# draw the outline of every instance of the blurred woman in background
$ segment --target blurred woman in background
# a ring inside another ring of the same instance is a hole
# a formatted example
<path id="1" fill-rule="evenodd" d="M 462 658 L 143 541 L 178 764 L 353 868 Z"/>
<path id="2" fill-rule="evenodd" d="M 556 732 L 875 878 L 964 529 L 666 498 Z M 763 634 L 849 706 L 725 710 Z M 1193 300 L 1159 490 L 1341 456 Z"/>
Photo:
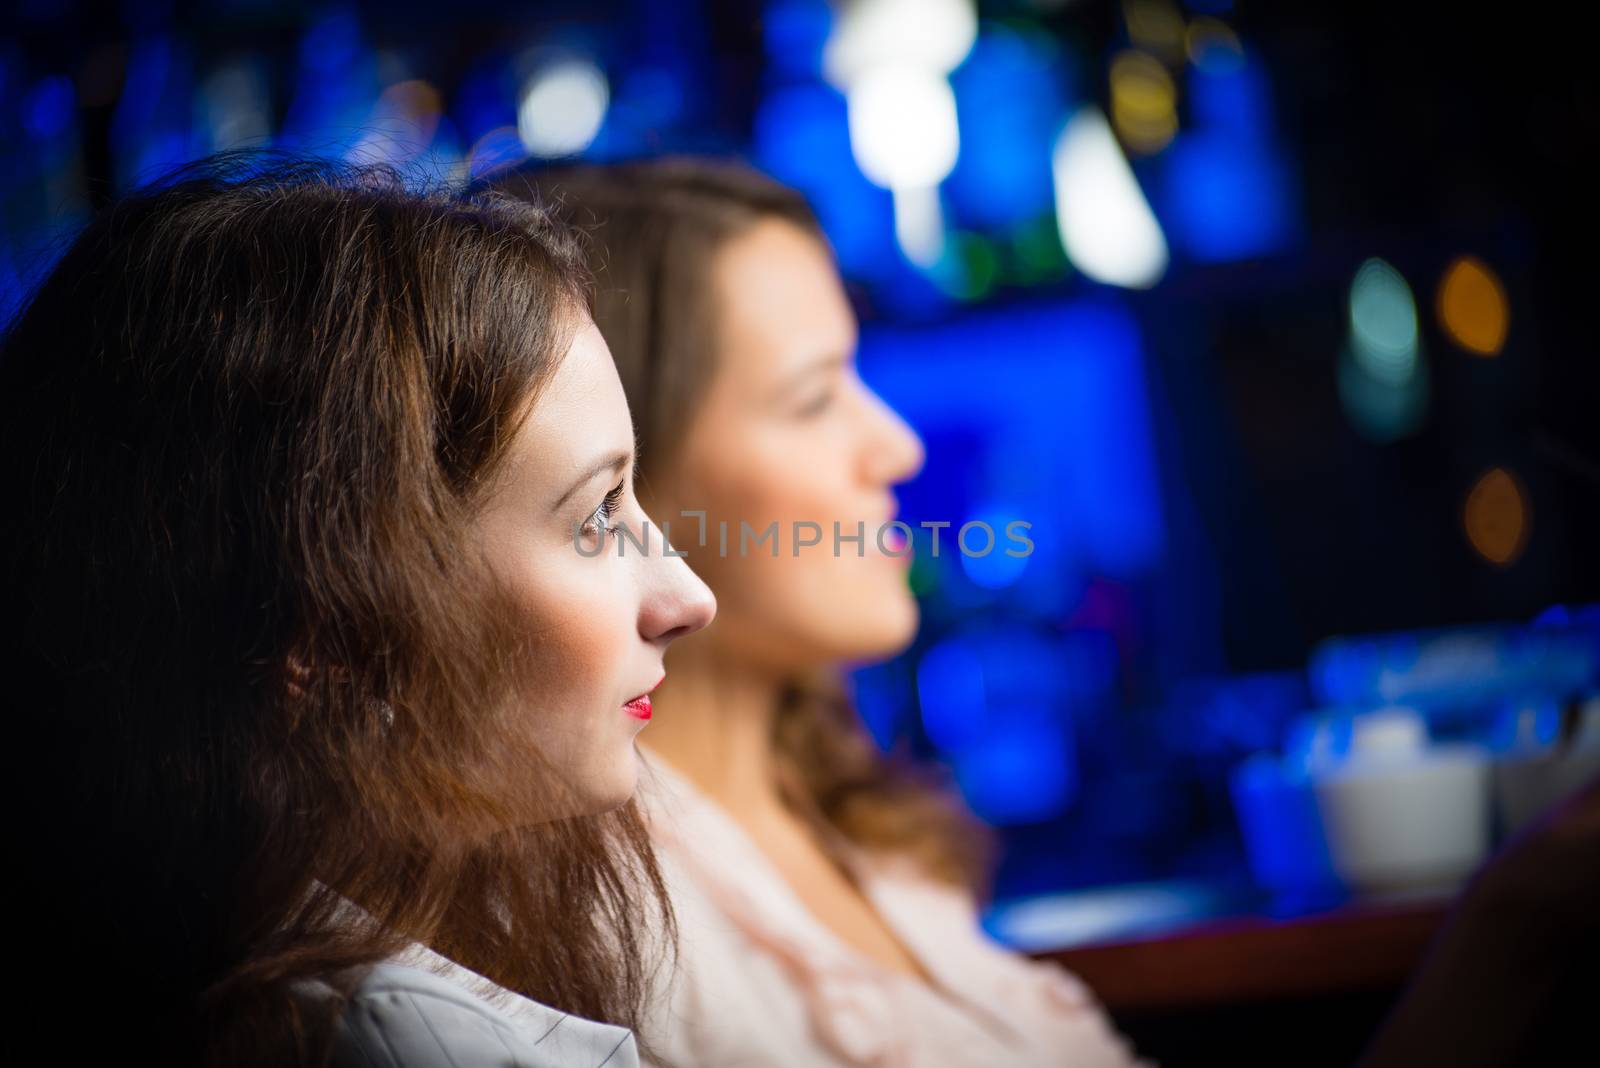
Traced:
<path id="1" fill-rule="evenodd" d="M 11 509 L 0 552 L 14 638 L 2 650 L 13 702 L 6 748 L 16 842 L 14 968 L 32 981 L 6 1039 L 59 1062 L 145 1060 L 163 1064 L 336 1064 L 627 1066 L 651 964 L 642 933 L 671 927 L 659 874 L 633 804 L 635 747 L 667 644 L 708 621 L 715 602 L 678 559 L 597 554 L 617 521 L 642 519 L 632 492 L 633 428 L 614 364 L 591 320 L 585 267 L 568 236 L 539 209 L 508 200 L 411 195 L 388 173 L 248 159 L 210 164 L 116 205 L 75 240 L 7 334 L 0 360 L 0 489 Z"/>
<path id="2" fill-rule="evenodd" d="M 682 935 L 679 973 L 646 1031 L 671 1061 L 683 1065 L 1127 1065 L 1131 1055 L 1088 992 L 1069 973 L 1006 952 L 980 932 L 975 901 L 986 876 L 986 838 L 955 800 L 919 769 L 881 756 L 844 695 L 838 676 L 843 663 L 890 656 L 911 642 L 919 620 L 901 544 L 874 536 L 896 514 L 893 487 L 919 470 L 924 454 L 917 436 L 864 385 L 855 371 L 856 323 L 825 240 L 801 196 L 750 171 L 709 163 L 670 160 L 608 167 L 569 167 L 512 173 L 493 182 L 500 191 L 561 205 L 569 220 L 594 232 L 591 251 L 598 284 L 595 318 L 617 361 L 640 430 L 643 498 L 718 597 L 721 622 L 675 648 L 643 793 L 663 857 Z M 796 521 L 817 524 L 819 545 L 790 545 Z M 865 537 L 834 552 L 835 524 L 842 535 Z M 755 541 L 776 522 L 776 541 Z"/>

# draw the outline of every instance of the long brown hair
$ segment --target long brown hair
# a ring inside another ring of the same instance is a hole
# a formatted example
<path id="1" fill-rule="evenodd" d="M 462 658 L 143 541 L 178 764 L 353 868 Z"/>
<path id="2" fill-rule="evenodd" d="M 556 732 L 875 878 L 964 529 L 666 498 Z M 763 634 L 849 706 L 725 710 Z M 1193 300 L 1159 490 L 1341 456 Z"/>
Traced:
<path id="1" fill-rule="evenodd" d="M 541 208 L 507 198 L 410 192 L 393 172 L 249 156 L 212 160 L 114 206 L 74 241 L 6 334 L 0 359 L 0 492 L 14 511 L 0 542 L 8 615 L 23 631 L 5 646 L 5 678 L 37 683 L 11 716 L 6 774 L 20 818 L 19 886 L 40 1014 L 70 1017 L 87 998 L 93 1019 L 69 1041 L 158 1050 L 161 1063 L 316 1063 L 326 1057 L 339 1003 L 306 990 L 350 991 L 366 967 L 416 940 L 524 995 L 584 1016 L 636 1025 L 651 969 L 649 909 L 667 909 L 648 839 L 633 805 L 600 817 L 538 822 L 557 791 L 526 726 L 537 699 L 512 669 L 527 641 L 467 530 L 520 424 L 590 308 L 588 273 L 573 238 Z M 352 899 L 377 922 L 354 924 L 344 910 Z"/>
<path id="2" fill-rule="evenodd" d="M 722 246 L 764 219 L 783 219 L 828 246 L 816 217 L 801 194 L 745 166 L 690 158 L 668 158 L 611 165 L 567 165 L 515 170 L 492 179 L 493 189 L 549 206 L 586 234 L 591 267 L 596 279 L 595 320 L 612 351 L 639 428 L 642 486 L 674 469 L 681 428 L 690 424 L 717 368 L 716 299 L 710 263 Z M 935 772 L 900 753 L 886 755 L 874 744 L 835 673 L 824 672 L 792 680 L 785 690 L 772 735 L 785 797 L 794 810 L 869 850 L 909 855 L 934 877 L 984 890 L 992 851 L 990 838 Z"/>

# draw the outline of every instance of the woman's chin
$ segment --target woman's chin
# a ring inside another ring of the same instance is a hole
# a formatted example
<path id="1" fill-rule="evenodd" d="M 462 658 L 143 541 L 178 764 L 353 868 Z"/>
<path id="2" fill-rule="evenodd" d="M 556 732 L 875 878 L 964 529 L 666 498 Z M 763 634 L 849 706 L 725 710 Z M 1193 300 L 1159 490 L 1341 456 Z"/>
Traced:
<path id="1" fill-rule="evenodd" d="M 850 616 L 848 625 L 841 629 L 849 647 L 840 659 L 863 661 L 888 659 L 905 650 L 916 637 L 920 619 L 916 601 L 907 593 L 902 596 L 886 597 L 877 600 L 872 606 Z"/>
<path id="2" fill-rule="evenodd" d="M 635 745 L 630 744 L 626 753 L 609 778 L 608 787 L 596 800 L 598 812 L 610 811 L 624 805 L 634 797 L 638 784 L 640 759 Z"/>
<path id="3" fill-rule="evenodd" d="M 564 817 L 579 817 L 600 815 L 621 807 L 633 798 L 638 784 L 640 758 L 634 743 L 630 740 L 625 750 L 602 766 L 592 768 L 581 782 L 573 783 L 573 795 L 569 798 L 566 811 L 560 814 Z"/>

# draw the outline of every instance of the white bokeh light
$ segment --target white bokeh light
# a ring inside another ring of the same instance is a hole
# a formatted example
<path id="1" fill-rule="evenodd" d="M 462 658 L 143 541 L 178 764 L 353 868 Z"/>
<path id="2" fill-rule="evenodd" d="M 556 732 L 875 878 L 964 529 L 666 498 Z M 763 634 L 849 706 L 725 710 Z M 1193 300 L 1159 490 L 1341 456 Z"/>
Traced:
<path id="1" fill-rule="evenodd" d="M 847 92 L 849 133 L 852 151 L 865 177 L 889 190 L 935 186 L 953 169 L 960 148 L 954 95 L 948 82 L 935 72 L 904 66 L 879 68 L 863 76 Z"/>
<path id="2" fill-rule="evenodd" d="M 864 74 L 884 66 L 911 66 L 945 76 L 959 65 L 970 51 L 977 37 L 977 18 L 972 0 L 852 0 L 841 9 L 824 50 L 823 63 L 825 75 L 834 85 L 848 90 Z"/>
<path id="3" fill-rule="evenodd" d="M 517 130 L 522 143 L 532 155 L 550 158 L 576 154 L 591 144 L 601 128 L 609 103 L 609 88 L 603 73 L 588 59 L 568 58 L 551 63 L 534 72 L 525 82 L 519 102 Z"/>
<path id="4" fill-rule="evenodd" d="M 928 268 L 937 263 L 944 252 L 946 235 L 943 211 L 937 186 L 925 186 L 894 191 L 893 199 L 896 241 L 908 260 L 919 267 Z"/>
<path id="5" fill-rule="evenodd" d="M 1056 140 L 1052 156 L 1057 222 L 1064 250 L 1071 261 L 1087 278 L 1127 288 L 1147 288 L 1159 280 L 1168 265 L 1169 253 L 1163 233 L 1102 112 L 1091 106 L 1079 109 Z"/>

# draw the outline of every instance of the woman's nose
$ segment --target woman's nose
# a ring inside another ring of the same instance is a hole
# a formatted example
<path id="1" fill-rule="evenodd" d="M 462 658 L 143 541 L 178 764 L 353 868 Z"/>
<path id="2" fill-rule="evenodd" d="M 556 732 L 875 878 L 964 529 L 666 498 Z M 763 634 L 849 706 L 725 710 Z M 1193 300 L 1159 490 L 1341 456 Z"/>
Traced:
<path id="1" fill-rule="evenodd" d="M 910 425 L 880 398 L 868 389 L 869 415 L 873 422 L 873 433 L 869 435 L 869 475 L 874 482 L 887 485 L 903 482 L 912 478 L 922 469 L 926 455 L 922 441 Z"/>
<path id="2" fill-rule="evenodd" d="M 651 587 L 641 607 L 640 632 L 645 640 L 664 645 L 704 628 L 716 616 L 716 600 L 708 586 L 678 557 L 652 555 L 649 559 Z"/>

